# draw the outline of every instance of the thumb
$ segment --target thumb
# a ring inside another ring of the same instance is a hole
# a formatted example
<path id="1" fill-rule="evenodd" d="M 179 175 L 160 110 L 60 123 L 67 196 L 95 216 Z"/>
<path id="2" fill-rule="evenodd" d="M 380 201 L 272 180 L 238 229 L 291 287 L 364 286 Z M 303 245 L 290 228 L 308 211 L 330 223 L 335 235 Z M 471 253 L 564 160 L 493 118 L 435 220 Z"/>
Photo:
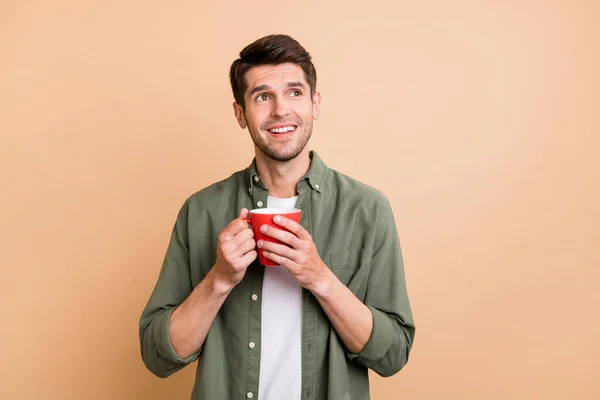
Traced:
<path id="1" fill-rule="evenodd" d="M 244 219 L 248 219 L 248 215 L 249 213 L 248 209 L 244 208 L 242 208 L 240 212 L 239 218 Z"/>

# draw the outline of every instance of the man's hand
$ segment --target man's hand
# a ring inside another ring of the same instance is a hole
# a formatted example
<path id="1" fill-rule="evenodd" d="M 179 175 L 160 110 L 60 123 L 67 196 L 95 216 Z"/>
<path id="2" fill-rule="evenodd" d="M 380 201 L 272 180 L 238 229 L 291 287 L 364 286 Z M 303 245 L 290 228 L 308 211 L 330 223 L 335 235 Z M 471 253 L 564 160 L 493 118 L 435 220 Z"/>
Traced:
<path id="1" fill-rule="evenodd" d="M 257 253 L 255 249 L 256 245 L 253 232 L 249 227 L 246 221 L 248 214 L 248 210 L 244 208 L 240 212 L 239 218 L 232 221 L 218 236 L 217 253 L 216 262 L 213 269 L 216 279 L 219 284 L 223 285 L 225 290 L 230 290 L 241 281 L 245 274 L 247 267 L 257 258 Z"/>
<path id="2" fill-rule="evenodd" d="M 294 278 L 304 287 L 312 292 L 319 291 L 330 284 L 333 275 L 330 269 L 326 266 L 318 253 L 311 235 L 298 223 L 282 216 L 275 216 L 273 220 L 276 224 L 288 230 L 290 232 L 264 225 L 260 228 L 261 232 L 290 246 L 283 245 L 261 240 L 258 241 L 258 247 L 263 249 L 265 257 L 285 267 Z"/>
<path id="3" fill-rule="evenodd" d="M 215 265 L 181 305 L 177 307 L 171 315 L 169 326 L 169 334 L 174 350 L 181 358 L 185 359 L 198 352 L 205 340 L 213 322 L 229 293 L 243 278 L 247 268 L 257 256 L 253 232 L 245 221 L 248 215 L 248 209 L 241 209 L 239 218 L 234 220 L 218 235 L 217 258 Z"/>

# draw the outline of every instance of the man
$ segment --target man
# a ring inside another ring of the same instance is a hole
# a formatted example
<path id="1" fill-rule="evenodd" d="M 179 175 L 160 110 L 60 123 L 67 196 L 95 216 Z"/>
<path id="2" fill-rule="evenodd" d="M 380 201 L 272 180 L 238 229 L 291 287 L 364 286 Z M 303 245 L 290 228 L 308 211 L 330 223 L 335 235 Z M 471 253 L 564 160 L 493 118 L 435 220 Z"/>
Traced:
<path id="1" fill-rule="evenodd" d="M 248 168 L 206 188 L 188 198 L 179 213 L 158 281 L 140 320 L 140 340 L 143 360 L 150 371 L 161 377 L 166 377 L 199 359 L 192 399 L 258 399 L 262 400 L 315 399 L 369 399 L 368 368 L 383 376 L 392 376 L 406 364 L 414 337 L 414 325 L 406 290 L 401 252 L 391 207 L 384 195 L 328 167 L 307 145 L 320 110 L 320 95 L 316 90 L 316 72 L 310 56 L 298 42 L 286 35 L 271 35 L 260 39 L 246 47 L 231 67 L 230 77 L 234 98 L 234 114 L 241 128 L 247 128 L 255 145 L 255 158 Z M 295 207 L 303 210 L 300 225 L 282 216 L 273 221 L 286 230 L 262 227 L 264 234 L 280 240 L 289 246 L 253 240 L 253 232 L 245 221 L 249 209 L 264 207 Z M 278 263 L 280 267 L 264 267 L 258 264 L 256 247 L 264 249 L 266 257 Z"/>

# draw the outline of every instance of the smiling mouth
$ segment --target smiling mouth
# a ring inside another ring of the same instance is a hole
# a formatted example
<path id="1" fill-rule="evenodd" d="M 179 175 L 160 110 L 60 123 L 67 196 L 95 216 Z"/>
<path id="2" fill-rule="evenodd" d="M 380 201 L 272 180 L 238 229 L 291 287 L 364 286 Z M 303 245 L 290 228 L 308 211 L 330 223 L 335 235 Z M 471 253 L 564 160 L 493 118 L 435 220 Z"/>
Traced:
<path id="1" fill-rule="evenodd" d="M 295 131 L 297 127 L 293 125 L 288 125 L 290 126 L 280 127 L 276 128 L 268 129 L 269 132 L 273 134 L 281 134 L 290 133 Z"/>

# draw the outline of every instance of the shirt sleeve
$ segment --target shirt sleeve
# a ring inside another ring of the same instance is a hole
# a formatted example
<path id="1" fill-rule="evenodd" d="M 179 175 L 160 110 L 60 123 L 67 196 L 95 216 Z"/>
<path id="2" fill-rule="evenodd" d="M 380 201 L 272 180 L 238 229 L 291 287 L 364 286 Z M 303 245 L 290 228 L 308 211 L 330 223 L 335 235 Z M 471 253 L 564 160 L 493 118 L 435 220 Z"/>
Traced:
<path id="1" fill-rule="evenodd" d="M 147 304 L 140 317 L 139 332 L 142 359 L 149 370 L 156 375 L 164 378 L 176 372 L 199 357 L 202 346 L 196 353 L 185 359 L 178 356 L 172 345 L 169 332 L 170 317 L 176 308 L 189 296 L 193 289 L 191 282 L 189 259 L 188 234 L 188 210 L 186 202 L 179 212 L 157 282 Z"/>
<path id="2" fill-rule="evenodd" d="M 347 351 L 348 358 L 354 362 L 371 369 L 380 375 L 385 377 L 394 375 L 407 363 L 415 334 L 415 327 L 406 287 L 405 276 L 401 250 L 393 213 L 389 203 L 386 198 L 378 221 L 370 272 L 364 302 L 371 312 L 373 320 L 373 328 L 370 337 L 362 351 L 357 354 Z"/>

